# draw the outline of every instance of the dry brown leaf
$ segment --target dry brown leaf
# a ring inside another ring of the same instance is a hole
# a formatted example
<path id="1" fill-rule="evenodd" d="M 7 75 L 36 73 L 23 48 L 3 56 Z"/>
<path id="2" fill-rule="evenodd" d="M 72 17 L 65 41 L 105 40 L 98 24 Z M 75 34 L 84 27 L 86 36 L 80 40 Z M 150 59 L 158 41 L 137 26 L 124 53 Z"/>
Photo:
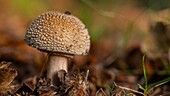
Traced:
<path id="1" fill-rule="evenodd" d="M 0 65 L 0 94 L 6 94 L 6 92 L 8 92 L 9 90 L 9 92 L 13 90 L 16 86 L 14 85 L 10 85 L 11 83 L 17 75 L 17 71 L 15 69 L 9 68 L 10 63 L 8 62 L 1 62 Z"/>

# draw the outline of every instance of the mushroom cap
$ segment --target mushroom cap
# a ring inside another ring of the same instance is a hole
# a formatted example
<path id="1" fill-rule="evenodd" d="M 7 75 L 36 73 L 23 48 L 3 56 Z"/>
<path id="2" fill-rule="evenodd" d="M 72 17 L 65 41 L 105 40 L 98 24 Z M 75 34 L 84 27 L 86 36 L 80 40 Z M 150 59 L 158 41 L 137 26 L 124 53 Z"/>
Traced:
<path id="1" fill-rule="evenodd" d="M 90 46 L 90 37 L 88 33 L 88 31 L 83 23 L 76 17 L 72 15 L 68 14 L 66 14 L 54 11 L 50 11 L 42 14 L 35 19 L 31 24 L 27 30 L 25 37 L 25 42 L 29 45 L 43 51 L 55 53 L 63 53 L 75 55 L 85 55 L 89 52 Z"/>

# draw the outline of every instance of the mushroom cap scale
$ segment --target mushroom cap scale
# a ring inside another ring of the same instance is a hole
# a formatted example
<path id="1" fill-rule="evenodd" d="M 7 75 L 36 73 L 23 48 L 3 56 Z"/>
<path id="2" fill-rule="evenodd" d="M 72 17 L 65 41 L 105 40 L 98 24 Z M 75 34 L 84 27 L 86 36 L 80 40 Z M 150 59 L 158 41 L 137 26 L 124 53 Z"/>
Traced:
<path id="1" fill-rule="evenodd" d="M 42 14 L 35 19 L 28 28 L 26 33 L 25 36 L 25 42 L 29 45 L 38 49 L 41 50 L 48 52 L 57 52 L 69 54 L 81 55 L 85 55 L 89 52 L 90 46 L 90 37 L 88 33 L 88 30 L 86 29 L 84 24 L 76 17 L 72 15 L 62 13 L 54 11 L 50 11 Z"/>

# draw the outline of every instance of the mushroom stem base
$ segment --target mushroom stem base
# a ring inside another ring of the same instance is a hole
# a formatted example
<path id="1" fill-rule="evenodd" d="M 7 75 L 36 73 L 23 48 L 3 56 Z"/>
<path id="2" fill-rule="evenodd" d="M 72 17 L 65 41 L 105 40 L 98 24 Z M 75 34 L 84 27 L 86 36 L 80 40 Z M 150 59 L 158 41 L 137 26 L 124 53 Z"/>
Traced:
<path id="1" fill-rule="evenodd" d="M 57 72 L 61 70 L 65 70 L 67 73 L 68 68 L 67 63 L 68 65 L 68 58 L 59 56 L 55 56 L 51 55 L 50 57 L 49 55 L 49 66 L 47 71 L 48 73 L 47 74 L 47 78 L 50 78 L 52 83 L 54 82 L 54 78 L 57 78 L 54 76 L 57 76 Z"/>

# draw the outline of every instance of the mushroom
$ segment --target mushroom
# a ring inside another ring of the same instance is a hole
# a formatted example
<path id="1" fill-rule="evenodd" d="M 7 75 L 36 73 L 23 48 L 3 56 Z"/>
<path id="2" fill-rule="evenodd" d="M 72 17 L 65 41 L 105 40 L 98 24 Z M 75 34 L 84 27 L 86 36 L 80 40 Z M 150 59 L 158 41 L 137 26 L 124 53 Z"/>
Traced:
<path id="1" fill-rule="evenodd" d="M 90 47 L 90 37 L 88 33 L 88 31 L 84 24 L 76 17 L 70 14 L 62 13 L 54 11 L 50 11 L 42 14 L 35 19 L 28 28 L 26 33 L 25 36 L 25 42 L 29 45 L 42 51 L 49 53 L 49 66 L 47 72 L 47 78 L 50 78 L 52 81 L 53 82 L 54 75 L 60 70 L 66 70 L 64 71 L 68 72 L 68 59 L 74 56 L 75 55 L 87 55 L 89 51 Z"/>

